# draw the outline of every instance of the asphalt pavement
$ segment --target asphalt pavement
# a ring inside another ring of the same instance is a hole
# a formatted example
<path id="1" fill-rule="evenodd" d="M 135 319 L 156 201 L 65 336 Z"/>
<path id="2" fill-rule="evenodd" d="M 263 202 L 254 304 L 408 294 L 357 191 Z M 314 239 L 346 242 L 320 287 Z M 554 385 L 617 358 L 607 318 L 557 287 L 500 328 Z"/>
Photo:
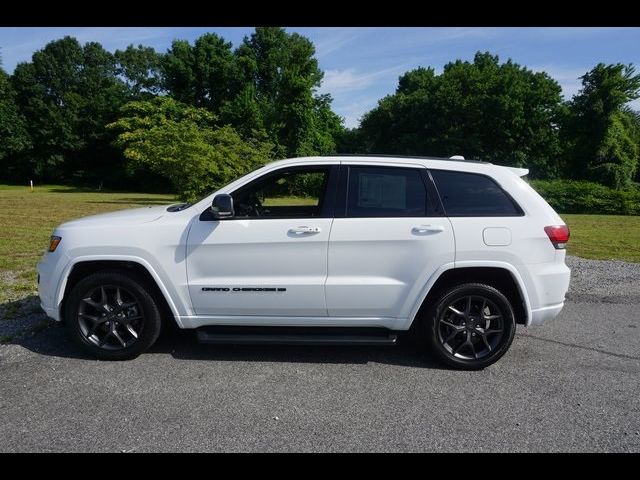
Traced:
<path id="1" fill-rule="evenodd" d="M 600 292 L 592 285 L 571 292 L 561 316 L 540 327 L 519 327 L 512 348 L 500 361 L 481 372 L 450 371 L 433 362 L 415 345 L 405 342 L 395 347 L 322 347 L 198 345 L 192 332 L 165 334 L 152 351 L 128 362 L 101 362 L 84 357 L 66 338 L 64 329 L 56 325 L 0 346 L 0 451 L 87 451 L 128 452 L 165 451 L 527 451 L 587 451 L 640 452 L 640 285 L 633 276 L 626 287 Z M 637 272 L 638 264 L 627 264 Z"/>

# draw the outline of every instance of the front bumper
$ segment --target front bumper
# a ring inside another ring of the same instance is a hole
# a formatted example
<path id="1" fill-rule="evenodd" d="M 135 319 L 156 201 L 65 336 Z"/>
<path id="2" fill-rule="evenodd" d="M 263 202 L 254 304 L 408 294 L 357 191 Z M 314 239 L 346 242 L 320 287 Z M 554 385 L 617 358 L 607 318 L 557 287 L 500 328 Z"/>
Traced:
<path id="1" fill-rule="evenodd" d="M 40 304 L 46 315 L 56 321 L 60 321 L 60 306 L 58 302 L 58 295 L 59 281 L 62 276 L 62 271 L 68 259 L 60 252 L 48 253 L 47 251 L 37 266 L 38 278 L 38 292 L 40 300 Z"/>

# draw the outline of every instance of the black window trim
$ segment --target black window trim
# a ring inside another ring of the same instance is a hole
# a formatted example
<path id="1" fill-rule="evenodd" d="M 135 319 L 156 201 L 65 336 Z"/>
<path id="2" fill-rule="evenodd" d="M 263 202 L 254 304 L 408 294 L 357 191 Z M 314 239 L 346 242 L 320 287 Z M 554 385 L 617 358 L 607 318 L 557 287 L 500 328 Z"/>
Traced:
<path id="1" fill-rule="evenodd" d="M 491 176 L 483 173 L 465 171 L 461 170 L 452 170 L 437 168 L 429 168 L 428 170 L 431 181 L 439 199 L 445 216 L 455 218 L 465 218 L 463 217 L 476 218 L 486 217 L 488 218 L 511 217 L 521 217 L 525 216 L 524 210 L 520 206 L 516 200 Z M 487 178 L 501 190 L 507 198 L 511 201 L 517 212 L 512 214 L 506 214 L 502 213 L 498 214 L 449 214 L 447 213 L 435 180 L 431 174 L 431 171 L 440 171 L 444 172 L 470 174 L 482 176 Z"/>
<path id="2" fill-rule="evenodd" d="M 423 166 L 389 165 L 380 165 L 373 163 L 356 163 L 344 164 L 340 164 L 340 173 L 337 188 L 337 196 L 335 210 L 335 218 L 368 218 L 372 219 L 377 218 L 433 218 L 445 216 L 443 206 L 434 184 L 429 175 L 427 168 Z M 427 196 L 425 202 L 433 202 L 433 212 L 425 212 L 429 215 L 419 217 L 397 216 L 361 216 L 347 215 L 348 193 L 349 180 L 352 167 L 361 167 L 410 170 L 417 170 L 424 185 Z"/>
<path id="3" fill-rule="evenodd" d="M 279 220 L 286 219 L 297 220 L 309 218 L 313 219 L 322 218 L 333 218 L 336 201 L 336 186 L 338 182 L 338 173 L 340 164 L 325 164 L 299 165 L 288 166 L 284 166 L 278 169 L 270 171 L 228 193 L 233 196 L 246 190 L 249 189 L 259 183 L 267 182 L 270 178 L 281 175 L 285 172 L 294 171 L 311 171 L 323 169 L 328 169 L 328 177 L 325 188 L 324 197 L 321 201 L 320 210 L 320 215 L 313 217 L 281 216 L 249 217 L 233 217 L 221 219 L 215 219 L 212 215 L 210 206 L 200 214 L 199 221 L 223 221 L 246 220 Z"/>

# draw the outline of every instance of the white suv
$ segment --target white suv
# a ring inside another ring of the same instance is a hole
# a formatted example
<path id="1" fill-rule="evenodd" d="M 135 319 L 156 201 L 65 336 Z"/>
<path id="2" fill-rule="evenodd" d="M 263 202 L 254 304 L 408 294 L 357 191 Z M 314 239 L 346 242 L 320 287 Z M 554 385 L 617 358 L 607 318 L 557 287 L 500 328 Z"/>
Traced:
<path id="1" fill-rule="evenodd" d="M 565 247 L 570 232 L 560 217 L 522 178 L 528 170 L 461 160 L 414 157 L 333 156 L 289 159 L 273 162 L 237 180 L 196 203 L 144 208 L 92 216 L 63 224 L 54 230 L 50 247 L 38 267 L 41 306 L 52 319 L 65 321 L 71 337 L 90 354 L 103 359 L 125 359 L 137 356 L 156 342 L 163 322 L 174 322 L 182 329 L 197 329 L 198 340 L 207 343 L 394 344 L 400 332 L 413 332 L 438 359 L 455 368 L 478 369 L 495 362 L 511 346 L 516 324 L 539 324 L 556 316 L 562 310 L 571 272 L 565 264 Z"/>

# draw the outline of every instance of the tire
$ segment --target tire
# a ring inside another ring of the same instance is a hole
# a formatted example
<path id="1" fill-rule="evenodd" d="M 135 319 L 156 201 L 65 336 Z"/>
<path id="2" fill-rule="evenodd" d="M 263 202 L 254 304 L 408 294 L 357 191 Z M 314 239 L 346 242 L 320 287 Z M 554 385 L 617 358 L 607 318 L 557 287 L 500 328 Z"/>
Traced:
<path id="1" fill-rule="evenodd" d="M 440 362 L 450 367 L 463 370 L 479 370 L 491 365 L 504 355 L 512 343 L 516 329 L 513 309 L 508 299 L 494 287 L 479 283 L 468 283 L 448 289 L 439 296 L 432 306 L 428 307 L 423 321 L 425 325 L 427 345 L 430 353 Z"/>
<path id="2" fill-rule="evenodd" d="M 71 291 L 66 302 L 64 318 L 67 330 L 70 337 L 79 347 L 93 357 L 104 360 L 125 360 L 135 358 L 152 346 L 160 334 L 162 322 L 159 306 L 151 294 L 152 290 L 145 281 L 137 276 L 120 271 L 103 271 L 89 275 L 78 282 Z"/>

